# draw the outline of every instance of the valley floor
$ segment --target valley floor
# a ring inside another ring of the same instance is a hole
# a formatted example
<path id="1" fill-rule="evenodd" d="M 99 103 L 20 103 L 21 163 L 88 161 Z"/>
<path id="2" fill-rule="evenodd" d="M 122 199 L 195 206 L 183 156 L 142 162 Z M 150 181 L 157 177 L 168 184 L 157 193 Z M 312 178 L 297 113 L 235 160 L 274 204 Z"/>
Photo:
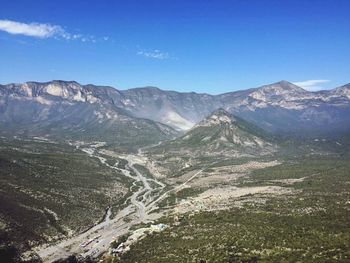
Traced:
<path id="1" fill-rule="evenodd" d="M 194 197 L 182 201 L 176 204 L 175 213 L 162 219 L 162 222 L 171 226 L 162 232 L 149 235 L 133 246 L 130 251 L 122 255 L 119 259 L 107 258 L 104 262 L 350 262 L 350 222 L 350 164 L 348 158 L 343 158 L 327 156 L 315 156 L 304 159 L 285 160 L 283 164 L 255 171 L 244 177 L 240 177 L 234 186 L 210 189 L 198 194 Z"/>
<path id="2" fill-rule="evenodd" d="M 142 223 L 147 223 L 158 218 L 161 215 L 155 214 L 149 214 L 149 211 L 153 209 L 157 203 L 155 200 L 157 196 L 152 195 L 152 192 L 157 191 L 161 192 L 165 186 L 163 183 L 153 178 L 148 178 L 137 170 L 134 166 L 139 160 L 138 156 L 128 155 L 118 155 L 118 158 L 126 160 L 125 169 L 117 168 L 117 166 L 108 164 L 107 159 L 98 153 L 98 147 L 81 148 L 92 157 L 98 158 L 102 164 L 108 167 L 122 172 L 124 176 L 131 179 L 134 182 L 130 188 L 131 195 L 124 201 L 124 206 L 113 218 L 109 209 L 106 214 L 104 221 L 96 225 L 87 231 L 68 239 L 63 240 L 57 244 L 49 246 L 40 246 L 35 249 L 38 255 L 42 258 L 44 262 L 52 262 L 69 256 L 73 254 L 84 258 L 86 257 L 97 258 L 100 254 L 105 252 L 109 249 L 110 243 L 122 235 L 126 234 L 132 226 Z"/>
<path id="3" fill-rule="evenodd" d="M 234 188 L 231 195 L 224 196 L 221 189 L 212 189 L 205 191 L 195 199 L 198 201 L 184 199 L 174 204 L 172 198 L 175 195 L 180 196 L 191 188 L 196 189 L 196 185 L 202 180 L 206 180 L 208 175 L 205 171 L 209 166 L 188 173 L 174 181 L 166 179 L 161 175 L 154 176 L 152 168 L 148 169 L 150 162 L 140 149 L 137 154 L 129 154 L 125 155 L 101 148 L 102 145 L 97 144 L 87 147 L 80 145 L 76 146 L 81 150 L 93 158 L 97 158 L 103 165 L 111 169 L 114 169 L 133 181 L 133 183 L 129 190 L 131 194 L 125 201 L 123 207 L 113 216 L 110 208 L 107 212 L 104 221 L 96 225 L 85 232 L 64 240 L 52 245 L 46 245 L 35 248 L 36 252 L 44 262 L 51 262 L 74 255 L 83 258 L 89 257 L 94 259 L 111 251 L 110 244 L 117 241 L 123 235 L 131 235 L 138 225 L 142 229 L 145 225 L 149 226 L 157 220 L 175 212 L 181 214 L 198 210 L 198 202 L 204 210 L 228 209 L 229 205 L 229 199 L 234 196 L 237 197 L 255 193 L 275 193 L 282 189 L 275 189 L 272 187 L 253 187 L 239 188 L 231 186 L 222 190 L 228 193 Z M 231 176 L 232 181 L 253 170 L 276 165 L 280 163 L 274 161 L 269 162 L 249 162 L 234 166 L 229 166 L 231 172 L 235 169 L 236 175 L 228 174 L 224 177 L 216 179 L 216 183 L 226 184 L 224 178 Z M 128 243 L 128 247 L 123 252 L 128 250 L 132 244 L 144 237 L 145 233 L 141 233 L 136 239 Z M 118 160 L 124 160 L 124 168 L 118 168 Z M 228 169 L 227 165 L 219 169 Z M 212 197 L 220 192 L 219 196 Z"/>
<path id="4" fill-rule="evenodd" d="M 195 166 L 172 172 L 173 176 L 166 174 L 152 157 L 141 149 L 136 154 L 121 154 L 106 148 L 104 144 L 72 144 L 79 151 L 83 152 L 117 177 L 125 179 L 129 186 L 128 193 L 118 207 L 108 206 L 103 220 L 86 231 L 42 245 L 36 246 L 34 250 L 44 262 L 60 261 L 72 255 L 79 259 L 88 258 L 94 261 L 113 262 L 350 262 L 350 173 L 349 155 L 325 155 L 321 154 L 292 157 L 272 155 L 259 158 L 212 159 Z M 111 183 L 109 189 L 112 193 L 115 184 Z"/>

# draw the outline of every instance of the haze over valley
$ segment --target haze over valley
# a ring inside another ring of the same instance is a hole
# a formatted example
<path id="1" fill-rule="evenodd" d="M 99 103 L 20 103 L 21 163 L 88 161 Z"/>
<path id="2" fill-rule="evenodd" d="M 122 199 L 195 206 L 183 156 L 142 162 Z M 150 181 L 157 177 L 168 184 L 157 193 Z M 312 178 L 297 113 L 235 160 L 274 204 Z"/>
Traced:
<path id="1" fill-rule="evenodd" d="M 276 220 L 284 213 L 296 208 L 294 203 L 307 197 L 304 205 L 299 204 L 304 212 L 298 212 L 298 220 L 315 220 L 325 224 L 330 224 L 309 211 L 328 211 L 335 203 L 309 202 L 319 194 L 340 196 L 340 201 L 337 213 L 347 213 L 347 168 L 349 128 L 350 86 L 346 85 L 329 91 L 309 92 L 284 80 L 258 88 L 217 95 L 175 92 L 149 87 L 120 91 L 111 87 L 79 84 L 73 81 L 53 81 L 45 83 L 30 82 L 0 86 L 1 98 L 1 170 L 3 186 L 2 195 L 2 238 L 24 260 L 41 260 L 51 262 L 74 256 L 78 260 L 134 261 L 133 250 L 144 244 L 145 240 L 162 234 L 145 234 L 156 231 L 185 231 L 187 224 L 204 213 L 237 213 L 254 213 L 268 209 L 270 202 L 277 203 Z M 286 257 L 285 253 L 250 252 L 236 255 L 239 261 L 245 259 Z M 328 188 L 327 180 L 332 180 L 337 193 Z M 155 257 L 163 248 L 150 256 L 149 260 L 157 262 Z M 288 216 L 288 220 L 297 220 L 294 212 Z M 334 170 L 340 181 L 333 181 Z M 186 260 L 178 255 L 174 262 Z M 162 252 L 164 260 L 169 258 L 167 252 Z M 320 233 L 330 233 L 328 227 Z M 329 236 L 331 248 L 334 236 Z M 344 227 L 347 223 L 337 218 Z"/>
<path id="2" fill-rule="evenodd" d="M 0 262 L 31 263 L 176 263 L 335 262 L 350 262 L 350 143 L 349 12 L 349 1 L 225 1 L 208 1 L 20 1 L 14 0 L 1 5 L 0 12 L 0 192 Z"/>

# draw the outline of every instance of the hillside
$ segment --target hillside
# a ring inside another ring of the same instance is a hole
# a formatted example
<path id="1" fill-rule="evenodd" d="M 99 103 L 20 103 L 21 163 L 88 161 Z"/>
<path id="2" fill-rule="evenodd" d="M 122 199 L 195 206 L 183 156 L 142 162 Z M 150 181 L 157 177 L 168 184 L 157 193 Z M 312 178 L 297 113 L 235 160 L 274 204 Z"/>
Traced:
<path id="1" fill-rule="evenodd" d="M 187 131 L 216 109 L 221 108 L 258 126 L 274 134 L 301 137 L 330 136 L 338 136 L 350 130 L 350 108 L 349 85 L 329 90 L 314 92 L 307 91 L 287 81 L 281 81 L 256 88 L 235 91 L 217 95 L 213 95 L 193 92 L 185 93 L 173 91 L 167 91 L 154 87 L 148 87 L 120 90 L 111 87 L 91 85 L 82 85 L 74 81 L 52 81 L 47 83 L 31 82 L 16 84 L 0 85 L 0 115 L 3 122 L 11 123 L 11 119 L 22 122 L 35 121 L 41 123 L 50 114 L 57 116 L 74 112 L 74 116 L 68 117 L 85 120 L 89 115 L 94 125 L 108 126 L 115 127 L 114 123 L 124 119 L 132 119 L 146 130 L 151 127 L 153 131 L 143 138 L 156 137 L 169 138 L 169 136 L 158 131 L 160 123 L 167 125 L 160 128 L 168 130 L 168 126 L 180 131 Z M 142 119 L 152 120 L 152 123 L 145 123 Z M 85 130 L 86 126 L 73 128 Z M 81 116 L 76 112 L 82 112 L 86 116 Z M 25 114 L 22 116 L 18 116 L 20 112 Z M 121 135 L 121 141 L 126 138 Z M 64 122 L 55 125 L 61 126 Z"/>
<path id="2" fill-rule="evenodd" d="M 31 137 L 38 136 L 63 141 L 67 140 L 104 141 L 109 143 L 120 150 L 135 150 L 139 147 L 155 143 L 161 140 L 171 138 L 177 133 L 171 127 L 148 119 L 144 119 L 131 116 L 122 109 L 117 107 L 114 102 L 120 94 L 117 90 L 108 87 L 82 86 L 75 82 L 54 81 L 46 83 L 29 82 L 24 84 L 16 84 L 4 86 L 0 86 L 0 123 L 3 128 L 0 132 L 2 136 L 14 136 Z"/>
<path id="3" fill-rule="evenodd" d="M 169 152 L 182 151 L 205 155 L 226 154 L 231 153 L 252 154 L 250 155 L 265 153 L 272 151 L 275 147 L 271 141 L 271 137 L 257 126 L 251 124 L 236 116 L 235 116 L 220 108 L 201 121 L 183 135 L 173 140 L 163 143 L 159 146 L 152 149 L 151 151 L 165 151 Z"/>
<path id="4" fill-rule="evenodd" d="M 99 160 L 88 154 L 75 146 L 70 146 L 42 140 L 7 140 L 0 137 L 0 227 L 0 259 L 3 255 L 5 246 L 14 246 L 21 252 L 31 249 L 35 245 L 48 243 L 71 236 L 86 230 L 103 219 L 109 206 L 115 212 L 128 196 L 128 189 L 133 181 L 123 176 L 122 172 L 108 167 Z M 88 144 L 82 147 L 90 147 Z"/>
<path id="5" fill-rule="evenodd" d="M 240 118 L 233 115 L 222 109 L 218 109 L 198 123 L 191 129 L 183 135 L 172 140 L 163 142 L 156 146 L 146 149 L 144 154 L 150 159 L 154 160 L 154 164 L 161 173 L 169 177 L 177 177 L 197 169 L 203 169 L 214 164 L 219 166 L 227 164 L 239 163 L 244 159 L 252 159 L 257 158 L 262 159 L 267 158 L 271 158 L 272 154 L 277 151 L 278 147 L 271 136 L 256 126 L 247 122 Z"/>

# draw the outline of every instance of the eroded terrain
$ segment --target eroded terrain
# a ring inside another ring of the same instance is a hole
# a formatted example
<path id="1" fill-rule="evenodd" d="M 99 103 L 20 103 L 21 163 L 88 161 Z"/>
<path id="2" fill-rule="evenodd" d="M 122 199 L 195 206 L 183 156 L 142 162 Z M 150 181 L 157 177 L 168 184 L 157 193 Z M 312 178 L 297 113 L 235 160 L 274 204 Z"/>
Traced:
<path id="1" fill-rule="evenodd" d="M 174 262 L 183 262 L 186 258 L 194 261 L 216 259 L 212 262 L 231 262 L 260 259 L 264 261 L 285 259 L 294 255 L 316 262 L 318 258 L 326 260 L 332 259 L 336 260 L 348 258 L 346 244 L 350 237 L 345 229 L 350 210 L 349 183 L 347 155 L 325 155 L 303 158 L 280 158 L 276 155 L 264 156 L 260 158 L 247 156 L 228 158 L 201 158 L 201 164 L 177 163 L 178 157 L 168 159 L 168 164 L 173 163 L 165 169 L 159 166 L 159 156 L 150 154 L 145 147 L 132 154 L 113 151 L 103 142 L 88 143 L 69 141 L 69 152 L 89 160 L 84 169 L 91 169 L 92 164 L 98 168 L 93 178 L 97 180 L 100 173 L 106 173 L 110 177 L 102 177 L 105 183 L 97 189 L 98 181 L 94 182 L 94 189 L 86 190 L 101 197 L 89 196 L 98 203 L 89 201 L 90 208 L 60 211 L 50 207 L 48 203 L 39 203 L 37 208 L 32 205 L 27 208 L 52 218 L 51 221 L 43 220 L 42 230 L 46 239 L 39 238 L 28 245 L 29 250 L 21 255 L 23 259 L 34 257 L 33 251 L 45 262 L 52 262 L 73 256 L 81 260 L 87 259 L 108 262 Z M 27 185 L 20 186 L 15 180 L 9 185 L 23 194 L 38 198 L 52 199 L 56 203 L 60 203 L 64 195 L 72 203 L 86 202 L 83 190 L 92 183 L 84 180 L 92 171 L 84 171 L 80 164 L 71 171 L 77 177 L 77 168 L 85 177 L 76 179 L 82 186 L 71 186 L 73 193 L 63 187 L 61 193 L 53 188 L 45 194 L 44 188 L 40 189 L 40 195 Z M 16 152 L 18 161 L 13 157 L 12 163 L 29 162 L 23 154 L 43 155 L 42 143 L 50 143 L 51 148 L 56 142 L 40 142 L 40 148 L 37 143 L 27 142 L 29 147 L 17 147 L 11 142 L 6 148 Z M 289 236 L 300 232 L 310 236 L 304 241 L 309 244 L 309 248 L 300 248 L 301 241 Z M 323 247 L 329 242 L 326 255 L 316 251 L 316 246 L 310 239 L 320 239 Z M 8 221 L 2 219 L 1 230 L 8 230 Z M 53 228 L 64 229 L 61 233 L 44 231 Z M 185 251 L 180 248 L 183 241 L 189 246 Z M 290 232 L 287 224 L 294 224 L 294 232 Z M 79 228 L 67 230 L 71 223 Z M 50 179 L 54 182 L 61 177 L 54 176 Z M 177 166 L 177 171 L 171 171 L 170 166 Z M 150 245 L 159 248 L 157 251 L 150 249 Z M 336 226 L 332 224 L 331 216 L 335 218 Z M 259 246 L 257 240 L 265 240 Z M 316 224 L 325 226 L 320 230 Z M 63 156 L 67 150 L 61 150 Z M 174 248 L 174 253 L 167 249 Z M 61 183 L 67 185 L 67 180 Z"/>

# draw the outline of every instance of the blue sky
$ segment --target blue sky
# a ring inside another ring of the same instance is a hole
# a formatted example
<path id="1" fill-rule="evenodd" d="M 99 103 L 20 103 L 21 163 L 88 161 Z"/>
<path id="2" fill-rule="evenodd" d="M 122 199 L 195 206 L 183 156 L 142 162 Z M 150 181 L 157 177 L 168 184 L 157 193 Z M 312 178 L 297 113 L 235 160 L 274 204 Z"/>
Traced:
<path id="1" fill-rule="evenodd" d="M 350 82 L 350 0 L 295 0 L 291 1 L 257 0 L 212 0 L 104 1 L 28 1 L 2 1 L 0 11 L 0 83 L 21 82 L 32 80 L 39 81 L 48 81 L 54 79 L 75 80 L 83 84 L 89 83 L 112 86 L 121 89 L 150 85 L 169 90 L 206 92 L 214 94 L 254 87 L 282 80 L 297 82 L 311 90 L 323 88 L 333 88 Z"/>

